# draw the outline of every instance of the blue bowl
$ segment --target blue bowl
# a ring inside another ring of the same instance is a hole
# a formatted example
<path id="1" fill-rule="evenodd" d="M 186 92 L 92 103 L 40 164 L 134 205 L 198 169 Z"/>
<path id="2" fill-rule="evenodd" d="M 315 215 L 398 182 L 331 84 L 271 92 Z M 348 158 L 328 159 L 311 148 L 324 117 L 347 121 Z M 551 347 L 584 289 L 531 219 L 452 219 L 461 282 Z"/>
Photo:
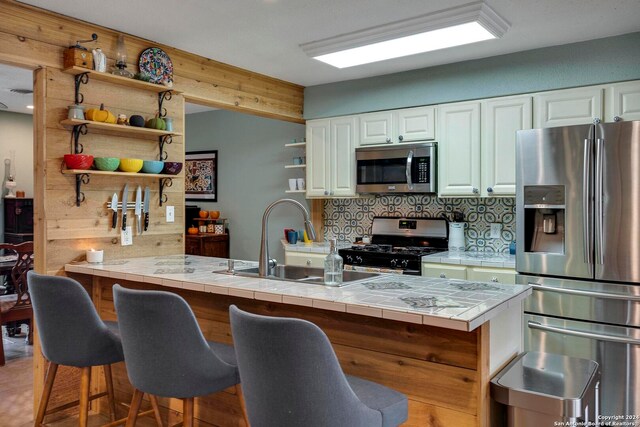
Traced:
<path id="1" fill-rule="evenodd" d="M 154 174 L 158 174 L 162 171 L 164 166 L 164 161 L 144 160 L 141 172 L 146 173 Z"/>

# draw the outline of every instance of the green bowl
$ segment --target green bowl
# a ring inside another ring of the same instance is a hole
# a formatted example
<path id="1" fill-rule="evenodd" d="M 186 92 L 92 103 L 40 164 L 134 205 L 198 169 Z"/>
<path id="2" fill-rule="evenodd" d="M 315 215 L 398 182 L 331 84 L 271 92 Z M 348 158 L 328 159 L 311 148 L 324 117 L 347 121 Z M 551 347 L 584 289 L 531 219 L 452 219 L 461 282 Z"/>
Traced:
<path id="1" fill-rule="evenodd" d="M 96 169 L 103 171 L 115 171 L 118 167 L 120 163 L 120 158 L 104 157 L 97 157 L 93 159 Z"/>

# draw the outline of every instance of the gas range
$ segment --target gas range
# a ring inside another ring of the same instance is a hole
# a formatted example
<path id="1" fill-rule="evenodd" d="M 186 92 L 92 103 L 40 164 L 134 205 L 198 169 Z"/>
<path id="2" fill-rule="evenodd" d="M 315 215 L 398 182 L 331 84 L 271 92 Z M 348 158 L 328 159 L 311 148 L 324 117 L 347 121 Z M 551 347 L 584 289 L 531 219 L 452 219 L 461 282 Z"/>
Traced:
<path id="1" fill-rule="evenodd" d="M 391 271 L 404 274 L 421 275 L 421 256 L 446 251 L 448 246 L 448 224 L 446 219 L 436 218 L 374 217 L 372 231 L 372 244 L 362 245 L 355 245 L 350 248 L 339 249 L 339 253 L 342 257 L 346 268 L 358 268 L 365 267 L 369 270 Z"/>

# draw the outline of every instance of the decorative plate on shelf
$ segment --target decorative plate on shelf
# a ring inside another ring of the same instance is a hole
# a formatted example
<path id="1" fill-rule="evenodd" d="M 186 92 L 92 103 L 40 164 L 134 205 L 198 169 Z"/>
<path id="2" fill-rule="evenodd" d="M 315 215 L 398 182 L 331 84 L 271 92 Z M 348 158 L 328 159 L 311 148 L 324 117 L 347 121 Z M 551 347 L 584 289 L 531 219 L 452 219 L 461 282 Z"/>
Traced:
<path id="1" fill-rule="evenodd" d="M 139 65 L 140 73 L 149 76 L 150 82 L 160 84 L 164 82 L 171 82 L 173 79 L 173 66 L 169 57 L 162 49 L 153 47 L 145 49 L 141 54 L 139 60 Z"/>

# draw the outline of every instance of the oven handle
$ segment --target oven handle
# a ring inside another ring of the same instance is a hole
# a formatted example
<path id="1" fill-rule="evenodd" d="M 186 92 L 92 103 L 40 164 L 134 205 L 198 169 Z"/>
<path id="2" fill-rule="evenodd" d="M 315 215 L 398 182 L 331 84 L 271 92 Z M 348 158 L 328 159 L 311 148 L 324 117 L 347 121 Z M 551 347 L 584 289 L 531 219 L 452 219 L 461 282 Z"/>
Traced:
<path id="1" fill-rule="evenodd" d="M 609 299 L 624 300 L 629 301 L 640 301 L 640 296 L 614 293 L 609 293 L 593 291 L 578 290 L 574 289 L 564 288 L 559 288 L 546 286 L 542 286 L 538 284 L 529 282 L 528 284 L 535 290 L 542 291 L 547 291 L 575 295 L 593 297 Z"/>
<path id="2" fill-rule="evenodd" d="M 409 190 L 413 190 L 414 188 L 412 180 L 412 162 L 414 154 L 413 150 L 410 150 L 407 156 L 406 165 L 406 171 L 405 171 L 408 188 Z"/>
<path id="3" fill-rule="evenodd" d="M 536 329 L 548 332 L 553 332 L 567 335 L 612 342 L 635 345 L 640 345 L 640 339 L 629 338 L 627 337 L 615 335 L 609 335 L 580 331 L 541 324 L 537 322 L 529 320 L 527 323 L 529 328 Z"/>

